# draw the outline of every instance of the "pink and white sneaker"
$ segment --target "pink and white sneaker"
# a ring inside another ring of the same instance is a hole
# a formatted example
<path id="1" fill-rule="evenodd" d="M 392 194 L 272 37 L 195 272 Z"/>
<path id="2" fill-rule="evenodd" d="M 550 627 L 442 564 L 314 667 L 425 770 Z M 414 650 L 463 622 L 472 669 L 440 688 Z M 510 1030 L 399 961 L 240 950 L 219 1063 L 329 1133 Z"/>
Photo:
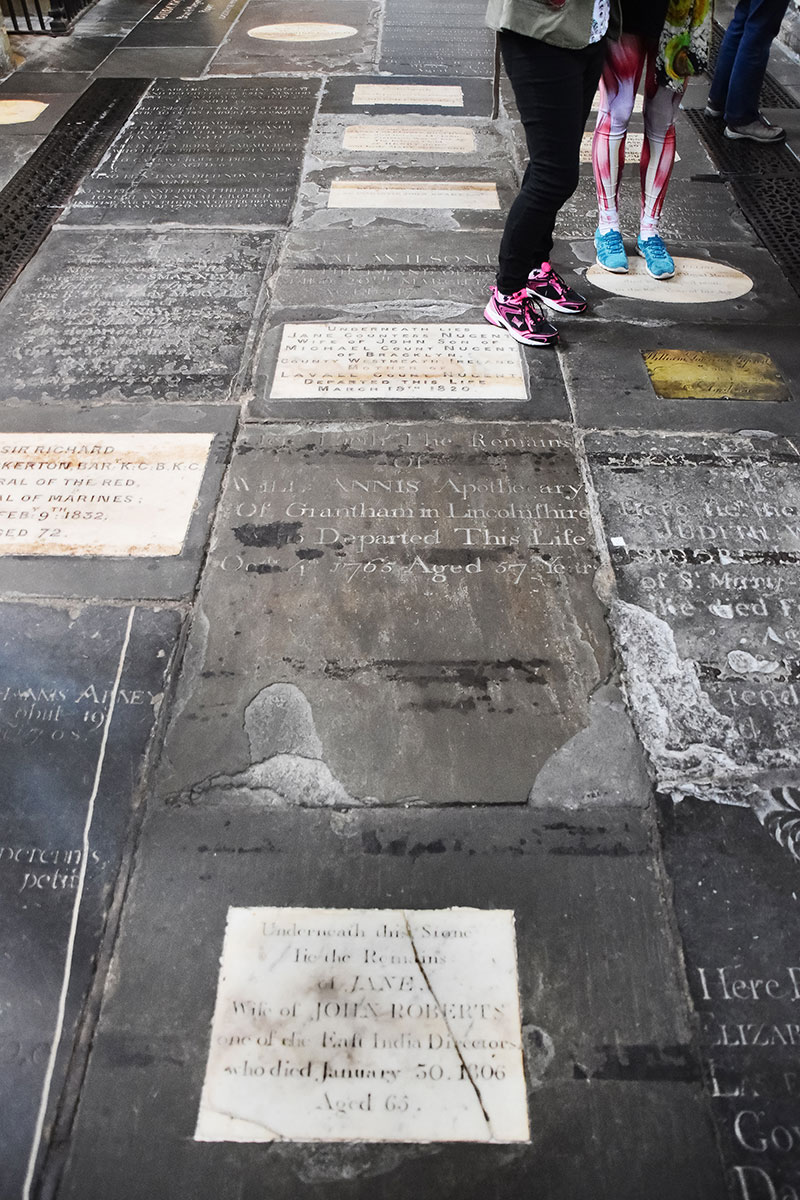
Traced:
<path id="1" fill-rule="evenodd" d="M 587 301 L 560 277 L 549 262 L 543 262 L 540 268 L 534 270 L 530 273 L 527 284 L 528 294 L 555 311 L 575 314 L 584 312 L 587 308 Z"/>
<path id="2" fill-rule="evenodd" d="M 492 325 L 506 329 L 515 340 L 525 345 L 548 345 L 556 343 L 559 337 L 557 329 L 543 317 L 537 306 L 528 293 L 526 288 L 502 300 L 497 287 L 493 287 L 490 299 L 484 311 L 484 317 Z"/>

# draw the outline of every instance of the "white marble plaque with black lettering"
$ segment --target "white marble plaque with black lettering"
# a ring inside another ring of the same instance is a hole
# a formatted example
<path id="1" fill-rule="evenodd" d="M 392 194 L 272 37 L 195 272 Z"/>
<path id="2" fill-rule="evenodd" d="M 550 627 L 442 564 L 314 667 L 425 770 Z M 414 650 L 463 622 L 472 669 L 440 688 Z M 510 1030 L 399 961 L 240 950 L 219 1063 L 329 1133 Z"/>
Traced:
<path id="1" fill-rule="evenodd" d="M 465 398 L 525 400 L 527 395 L 519 350 L 511 340 L 487 326 L 461 323 L 387 324 L 306 323 L 285 325 L 271 391 L 271 398 L 332 398 L 340 400 L 382 399 L 387 400 L 420 399 L 456 400 Z"/>
<path id="2" fill-rule="evenodd" d="M 344 150 L 360 152 L 423 153 L 442 154 L 466 154 L 476 152 L 475 133 L 469 128 L 445 125 L 392 125 L 374 124 L 347 126 L 344 132 L 342 145 Z"/>
<path id="3" fill-rule="evenodd" d="M 499 210 L 500 204 L 496 184 L 480 182 L 431 182 L 423 180 L 386 182 L 381 180 L 334 180 L 331 184 L 328 199 L 328 208 L 432 209 Z"/>
<path id="4" fill-rule="evenodd" d="M 463 89 L 459 86 L 451 85 L 380 84 L 355 84 L 352 102 L 354 106 L 381 105 L 407 105 L 412 104 L 426 106 L 463 108 L 464 103 Z"/>
<path id="5" fill-rule="evenodd" d="M 197 1141 L 522 1142 L 530 1140 L 522 1053 L 513 911 L 458 908 L 440 910 L 271 908 L 229 908 L 207 1066 L 195 1137 Z"/>
<path id="6" fill-rule="evenodd" d="M 91 556 L 179 556 L 198 497 L 213 433 L 106 434 L 80 434 L 72 433 L 9 433 L 0 447 L 0 555 Z"/>

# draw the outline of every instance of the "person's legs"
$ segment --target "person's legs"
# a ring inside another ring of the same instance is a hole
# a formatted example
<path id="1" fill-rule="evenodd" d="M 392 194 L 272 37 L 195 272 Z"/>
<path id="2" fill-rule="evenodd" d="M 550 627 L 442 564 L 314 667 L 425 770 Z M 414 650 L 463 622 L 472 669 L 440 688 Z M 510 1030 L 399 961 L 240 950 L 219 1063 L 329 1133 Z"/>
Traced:
<path id="1" fill-rule="evenodd" d="M 676 155 L 675 132 L 675 119 L 685 88 L 678 91 L 658 84 L 655 64 L 657 48 L 654 44 L 648 49 L 643 111 L 645 129 L 640 164 L 641 198 L 641 213 L 640 236 L 644 241 L 658 235 L 660 218 Z"/>
<path id="2" fill-rule="evenodd" d="M 771 44 L 778 32 L 788 6 L 788 0 L 750 0 L 746 18 L 729 78 L 724 109 L 726 124 L 730 127 L 746 125 L 759 119 L 759 98 L 767 67 Z"/>
<path id="3" fill-rule="evenodd" d="M 601 69 L 604 50 L 602 42 L 582 50 L 566 50 L 518 34 L 503 32 L 500 36 L 501 51 L 525 131 L 530 160 L 519 194 L 511 207 L 500 246 L 497 288 L 507 296 L 525 288 L 529 273 L 548 260 L 553 244 L 553 232 L 558 211 L 577 188 L 581 137 Z"/>
<path id="4" fill-rule="evenodd" d="M 721 112 L 725 111 L 730 79 L 752 0 L 739 0 L 725 34 L 718 54 L 707 102 L 712 108 Z"/>
<path id="5" fill-rule="evenodd" d="M 592 158 L 598 202 L 598 230 L 601 236 L 612 230 L 619 231 L 618 197 L 620 180 L 625 159 L 625 143 L 628 126 L 633 109 L 635 97 L 645 60 L 646 50 L 643 40 L 635 35 L 624 35 L 616 42 L 610 42 L 600 82 L 600 104 L 592 146 Z"/>

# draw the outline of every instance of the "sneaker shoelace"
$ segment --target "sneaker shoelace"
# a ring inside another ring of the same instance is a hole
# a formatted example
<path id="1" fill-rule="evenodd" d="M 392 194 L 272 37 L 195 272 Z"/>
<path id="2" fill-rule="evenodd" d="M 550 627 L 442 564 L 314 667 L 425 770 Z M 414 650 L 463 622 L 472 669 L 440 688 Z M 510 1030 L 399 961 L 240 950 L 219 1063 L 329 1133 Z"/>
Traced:
<path id="1" fill-rule="evenodd" d="M 610 230 L 606 233 L 601 235 L 598 240 L 603 244 L 605 248 L 612 252 L 620 252 L 624 250 L 624 245 L 620 230 Z"/>
<path id="2" fill-rule="evenodd" d="M 545 319 L 532 299 L 524 292 L 518 292 L 503 301 L 499 300 L 495 301 L 503 311 L 504 317 L 518 329 L 523 330 L 537 331 L 545 323 Z"/>
<path id="3" fill-rule="evenodd" d="M 565 282 L 552 267 L 550 263 L 543 263 L 540 269 L 532 272 L 532 278 L 535 283 L 552 287 L 559 299 L 569 299 L 567 287 Z"/>
<path id="4" fill-rule="evenodd" d="M 660 262 L 669 265 L 670 257 L 663 241 L 659 236 L 655 235 L 650 238 L 642 240 L 642 246 L 650 258 L 655 262 Z"/>

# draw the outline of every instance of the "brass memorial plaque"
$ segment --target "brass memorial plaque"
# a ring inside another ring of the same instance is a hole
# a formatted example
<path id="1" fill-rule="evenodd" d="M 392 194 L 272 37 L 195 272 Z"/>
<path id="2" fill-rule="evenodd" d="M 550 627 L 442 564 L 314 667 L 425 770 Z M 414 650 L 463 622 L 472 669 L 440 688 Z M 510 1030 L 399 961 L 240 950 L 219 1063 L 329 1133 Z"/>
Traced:
<path id="1" fill-rule="evenodd" d="M 643 352 L 643 357 L 656 395 L 665 399 L 719 399 L 782 402 L 790 398 L 787 386 L 769 355 L 755 353 L 739 354 L 667 349 Z"/>

